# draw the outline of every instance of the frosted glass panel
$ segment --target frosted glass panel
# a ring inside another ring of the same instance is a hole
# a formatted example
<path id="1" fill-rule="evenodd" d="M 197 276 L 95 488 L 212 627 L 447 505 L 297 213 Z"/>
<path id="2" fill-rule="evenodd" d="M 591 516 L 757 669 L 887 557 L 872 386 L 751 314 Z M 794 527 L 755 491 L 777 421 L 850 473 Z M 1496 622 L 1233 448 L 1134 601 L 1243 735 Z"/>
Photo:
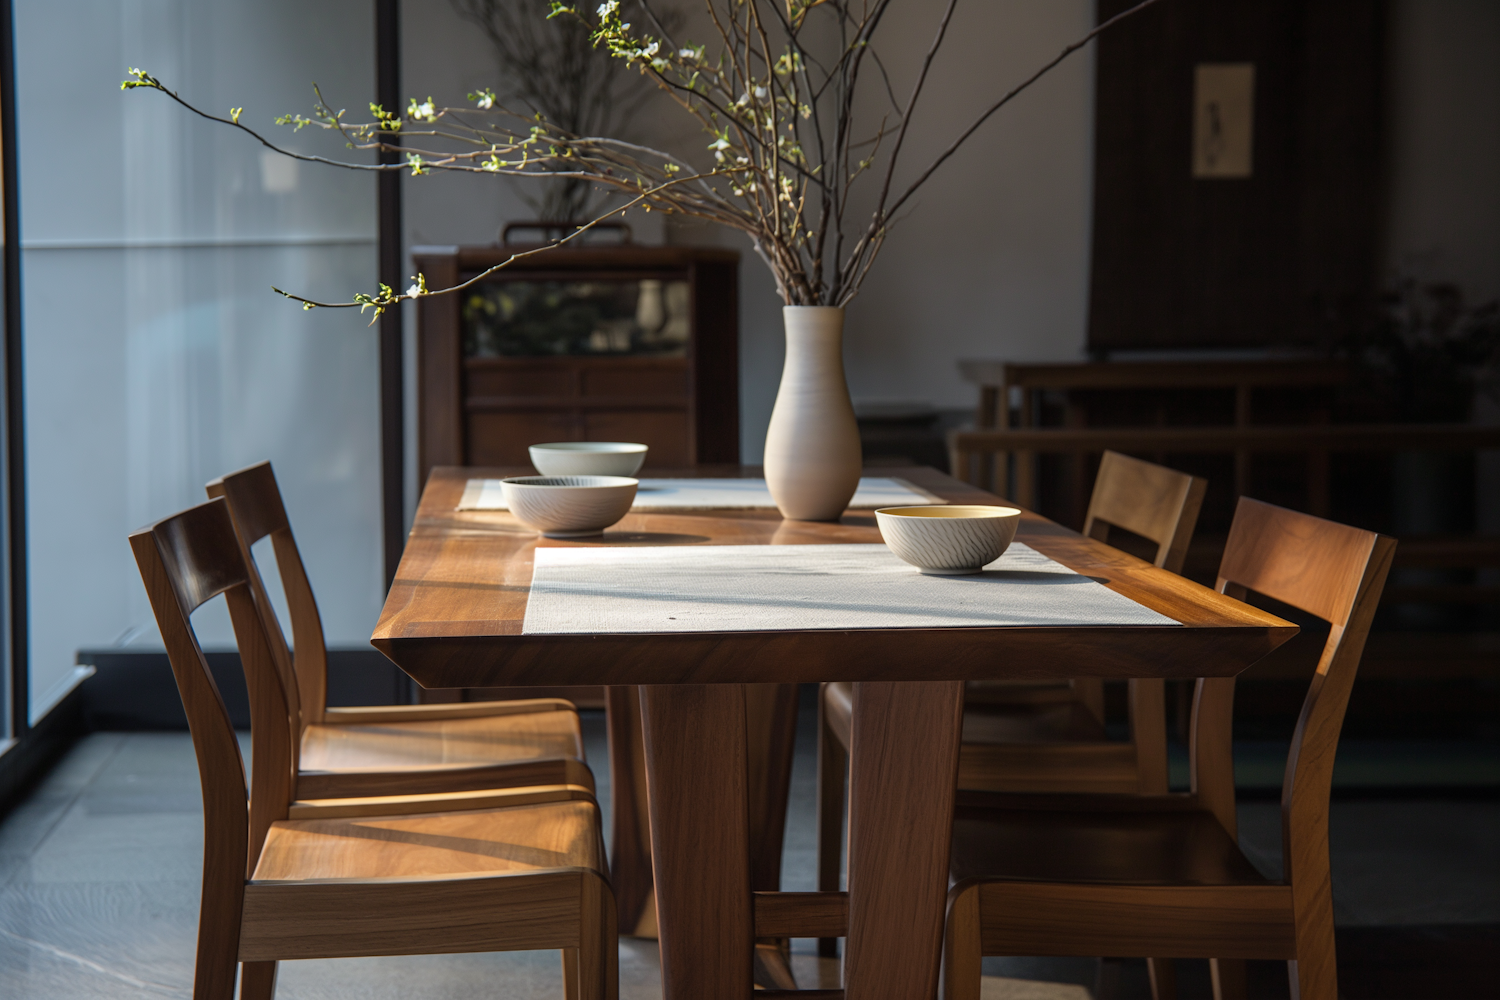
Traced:
<path id="1" fill-rule="evenodd" d="M 160 644 L 126 539 L 129 530 L 203 500 L 206 480 L 264 458 L 273 461 L 333 645 L 364 646 L 382 600 L 377 334 L 352 312 L 304 311 L 270 292 L 272 285 L 339 299 L 372 287 L 376 277 L 374 178 L 301 164 L 267 152 L 249 137 L 196 119 L 161 94 L 118 90 L 127 66 L 143 67 L 208 110 L 244 107 L 243 120 L 299 147 L 343 151 L 337 144 L 272 126 L 274 115 L 310 107 L 314 79 L 337 106 L 361 107 L 373 97 L 373 11 L 369 0 L 92 2 L 18 5 L 16 13 L 28 471 L 32 716 L 41 714 L 74 683 L 77 650 Z M 205 646 L 228 648 L 233 638 L 223 611 L 208 608 L 195 619 Z"/>

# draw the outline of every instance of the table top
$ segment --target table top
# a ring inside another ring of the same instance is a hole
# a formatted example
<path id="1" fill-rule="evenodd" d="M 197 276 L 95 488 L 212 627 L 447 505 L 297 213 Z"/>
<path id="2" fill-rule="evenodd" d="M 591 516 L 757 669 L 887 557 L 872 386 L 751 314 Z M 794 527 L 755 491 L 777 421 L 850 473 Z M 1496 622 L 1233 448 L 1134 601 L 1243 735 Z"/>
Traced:
<path id="1" fill-rule="evenodd" d="M 1027 512 L 1016 538 L 1065 566 L 1183 624 L 1174 626 L 1013 626 L 656 634 L 522 635 L 535 547 L 539 545 L 735 545 L 880 543 L 873 511 L 849 511 L 836 523 L 784 521 L 776 511 L 633 512 L 601 538 L 569 541 L 542 539 L 507 512 L 456 510 L 467 480 L 529 474 L 529 470 L 439 466 L 428 480 L 392 587 L 371 643 L 425 687 L 552 686 L 560 685 L 953 680 L 1003 678 L 1230 676 L 1236 674 L 1295 635 L 1297 626 Z M 991 494 L 928 468 L 884 468 L 868 473 L 898 477 L 955 503 L 1006 503 Z M 760 476 L 758 467 L 702 466 L 689 470 L 659 470 L 661 476 Z"/>

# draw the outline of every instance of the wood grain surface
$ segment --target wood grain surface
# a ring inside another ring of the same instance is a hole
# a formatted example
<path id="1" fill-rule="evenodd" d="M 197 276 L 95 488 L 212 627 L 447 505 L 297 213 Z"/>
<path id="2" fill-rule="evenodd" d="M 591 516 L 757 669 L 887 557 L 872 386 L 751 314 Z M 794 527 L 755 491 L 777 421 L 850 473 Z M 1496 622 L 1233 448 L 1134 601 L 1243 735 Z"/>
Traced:
<path id="1" fill-rule="evenodd" d="M 653 686 L 640 691 L 648 774 L 650 819 L 664 996 L 670 999 L 748 997 L 752 984 L 753 915 L 747 774 L 747 742 L 744 688 L 737 684 Z"/>
<path id="2" fill-rule="evenodd" d="M 938 987 L 953 812 L 963 709 L 963 685 L 951 681 L 930 683 L 860 683 L 855 686 L 850 751 L 848 880 L 849 916 L 844 969 L 845 993 L 852 998 L 934 997 Z"/>
<path id="3" fill-rule="evenodd" d="M 466 480 L 476 477 L 499 478 L 513 470 L 446 467 L 435 469 L 425 489 L 407 547 L 371 642 L 425 687 L 585 684 L 781 683 L 835 680 L 967 680 L 997 677 L 1050 678 L 1074 675 L 1083 663 L 1102 677 L 1198 677 L 1209 669 L 1232 676 L 1296 634 L 1296 626 L 1029 513 L 1025 515 L 1017 538 L 1051 558 L 1183 624 L 1183 628 L 1165 626 L 1023 627 L 707 633 L 663 635 L 521 635 L 537 545 L 878 544 L 880 536 L 871 512 L 847 512 L 838 523 L 783 521 L 776 511 L 632 513 L 598 540 L 577 543 L 541 539 L 506 512 L 456 510 Z M 1000 499 L 928 468 L 882 470 L 956 503 L 997 503 Z M 755 468 L 702 466 L 672 475 L 758 475 Z"/>

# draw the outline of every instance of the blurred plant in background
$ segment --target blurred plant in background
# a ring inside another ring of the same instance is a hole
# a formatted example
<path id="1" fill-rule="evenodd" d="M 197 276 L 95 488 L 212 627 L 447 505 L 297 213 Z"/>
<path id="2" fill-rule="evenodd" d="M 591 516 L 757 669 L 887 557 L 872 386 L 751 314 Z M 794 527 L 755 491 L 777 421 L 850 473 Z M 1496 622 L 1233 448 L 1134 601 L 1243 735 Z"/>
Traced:
<path id="1" fill-rule="evenodd" d="M 594 43 L 587 25 L 575 18 L 551 18 L 552 0 L 449 0 L 457 14 L 481 28 L 493 46 L 501 81 L 496 90 L 499 101 L 536 113 L 572 135 L 632 138 L 632 120 L 646 100 L 658 92 L 652 82 Z M 523 189 L 522 196 L 544 222 L 581 224 L 596 216 L 610 194 L 583 177 L 567 177 L 544 181 L 543 196 L 537 199 Z M 679 26 L 682 19 L 678 11 L 664 8 L 659 14 L 664 25 Z"/>
<path id="2" fill-rule="evenodd" d="M 1459 286 L 1447 283 L 1423 283 L 1404 277 L 1383 296 L 1378 316 L 1366 329 L 1345 341 L 1344 353 L 1355 364 L 1361 389 L 1375 399 L 1395 419 L 1410 422 L 1468 422 L 1476 392 L 1485 392 L 1500 402 L 1500 301 L 1469 307 Z"/>

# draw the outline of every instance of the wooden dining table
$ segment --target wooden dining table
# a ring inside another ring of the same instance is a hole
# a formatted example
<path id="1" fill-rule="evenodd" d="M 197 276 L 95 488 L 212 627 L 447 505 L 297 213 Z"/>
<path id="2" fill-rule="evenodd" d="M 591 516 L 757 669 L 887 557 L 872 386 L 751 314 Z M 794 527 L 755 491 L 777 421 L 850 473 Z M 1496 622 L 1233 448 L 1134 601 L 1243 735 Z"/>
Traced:
<path id="1" fill-rule="evenodd" d="M 1002 678 L 1028 679 L 1234 676 L 1295 635 L 1297 626 L 1025 511 L 1016 537 L 1046 557 L 1178 622 L 1175 626 L 1018 626 L 604 634 L 523 634 L 535 548 L 556 545 L 661 546 L 879 543 L 874 512 L 850 509 L 837 523 L 788 521 L 773 510 L 634 511 L 599 538 L 567 541 L 543 539 L 503 511 L 457 510 L 467 480 L 529 474 L 529 470 L 439 467 L 426 483 L 410 536 L 371 643 L 427 688 L 586 685 L 640 685 L 663 987 L 666 1000 L 747 999 L 752 991 L 752 951 L 756 938 L 845 937 L 843 991 L 797 991 L 800 995 L 916 1000 L 936 995 L 965 681 Z M 855 682 L 850 766 L 847 893 L 751 891 L 744 684 L 836 681 Z M 870 475 L 898 477 L 951 503 L 993 504 L 1005 501 L 930 468 L 881 468 Z M 661 476 L 759 477 L 758 468 L 703 466 Z"/>

